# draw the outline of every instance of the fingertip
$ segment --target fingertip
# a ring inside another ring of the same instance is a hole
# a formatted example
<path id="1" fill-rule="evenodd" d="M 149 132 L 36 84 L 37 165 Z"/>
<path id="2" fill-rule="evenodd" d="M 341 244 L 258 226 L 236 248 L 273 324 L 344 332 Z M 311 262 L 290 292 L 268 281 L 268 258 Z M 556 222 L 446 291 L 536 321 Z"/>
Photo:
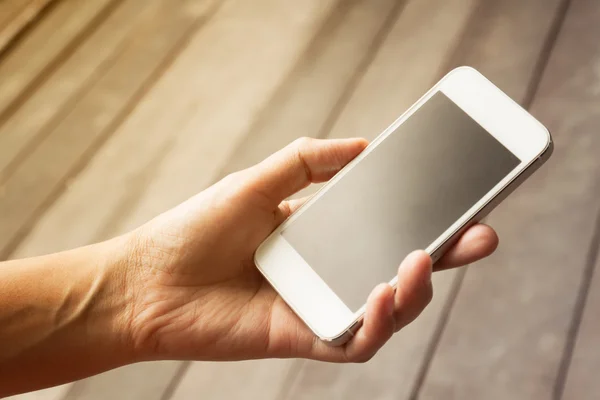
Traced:
<path id="1" fill-rule="evenodd" d="M 394 324 L 394 290 L 387 282 L 376 286 L 371 293 L 367 302 L 367 306 L 363 323 L 363 332 L 365 336 L 372 338 L 387 337 L 389 332 L 393 332 Z"/>
<path id="2" fill-rule="evenodd" d="M 393 334 L 395 329 L 394 310 L 394 292 L 392 287 L 388 284 L 384 283 L 377 286 L 371 293 L 368 298 L 362 327 L 359 330 L 347 348 L 347 354 L 349 361 L 356 362 L 363 362 L 369 360 L 377 351 Z"/>
<path id="3" fill-rule="evenodd" d="M 409 254 L 400 265 L 398 271 L 398 280 L 403 280 L 416 273 L 416 274 L 421 275 L 424 280 L 430 280 L 432 271 L 432 261 L 430 255 L 426 252 L 422 250 L 417 250 Z"/>
<path id="4" fill-rule="evenodd" d="M 346 138 L 348 139 L 332 140 L 326 140 L 323 142 L 328 142 L 334 145 L 342 145 L 343 151 L 347 154 L 342 158 L 350 158 L 343 163 L 345 164 L 362 152 L 369 144 L 367 140 L 363 138 Z"/>
<path id="5" fill-rule="evenodd" d="M 374 288 L 367 301 L 366 318 L 373 317 L 388 316 L 393 314 L 394 310 L 394 305 L 393 301 L 394 295 L 394 290 L 388 283 L 382 283 Z"/>
<path id="6" fill-rule="evenodd" d="M 487 225 L 483 224 L 476 224 L 467 230 L 454 246 L 448 251 L 436 265 L 436 270 L 440 270 L 457 267 L 472 263 L 490 255 L 496 250 L 499 244 L 499 238 L 494 229 Z"/>
<path id="7" fill-rule="evenodd" d="M 415 319 L 423 310 L 431 300 L 433 295 L 433 289 L 431 280 L 432 274 L 432 260 L 428 253 L 420 250 L 410 253 L 401 264 L 398 271 L 398 280 L 395 294 L 396 330 L 400 329 Z"/>
<path id="8" fill-rule="evenodd" d="M 474 250 L 482 257 L 490 256 L 497 248 L 499 244 L 499 238 L 495 230 L 489 226 L 484 224 L 477 224 L 470 229 L 467 233 L 470 236 L 466 239 L 472 241 Z"/>
<path id="9" fill-rule="evenodd" d="M 369 142 L 367 139 L 360 137 L 362 138 L 354 138 L 354 139 L 357 143 L 358 146 L 362 147 L 362 149 L 366 148 L 369 144 Z"/>

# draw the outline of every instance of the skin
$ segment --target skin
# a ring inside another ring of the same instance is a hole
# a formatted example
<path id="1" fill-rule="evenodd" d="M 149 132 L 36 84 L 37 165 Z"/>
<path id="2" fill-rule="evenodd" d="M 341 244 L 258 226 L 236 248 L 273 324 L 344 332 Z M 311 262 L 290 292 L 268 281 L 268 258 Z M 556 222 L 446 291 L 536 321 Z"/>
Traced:
<path id="1" fill-rule="evenodd" d="M 109 241 L 53 255 L 1 263 L 0 271 L 0 397 L 68 382 L 131 363 L 152 360 L 236 360 L 277 357 L 298 357 L 334 362 L 364 362 L 370 359 L 393 334 L 414 320 L 430 302 L 433 294 L 431 282 L 432 263 L 424 251 L 415 251 L 402 262 L 398 271 L 398 286 L 395 291 L 386 283 L 379 284 L 369 296 L 363 325 L 351 341 L 340 347 L 330 347 L 318 340 L 262 277 L 253 263 L 253 254 L 261 242 L 304 201 L 284 200 L 313 182 L 327 181 L 365 148 L 368 143 L 361 139 L 331 140 L 300 139 L 255 166 L 231 175 L 190 199 L 131 232 Z M 452 268 L 471 263 L 492 253 L 498 244 L 496 233 L 484 224 L 469 229 L 437 265 L 436 269 Z"/>

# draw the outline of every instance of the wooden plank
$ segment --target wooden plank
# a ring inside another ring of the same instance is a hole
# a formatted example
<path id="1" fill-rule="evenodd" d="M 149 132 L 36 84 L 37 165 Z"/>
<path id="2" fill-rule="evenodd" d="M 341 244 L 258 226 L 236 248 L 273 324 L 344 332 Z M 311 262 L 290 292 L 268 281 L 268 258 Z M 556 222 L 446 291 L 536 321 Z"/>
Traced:
<path id="1" fill-rule="evenodd" d="M 600 10 L 595 1 L 576 1 L 565 25 L 560 44 L 562 51 L 557 53 L 548 72 L 548 79 L 560 88 L 554 92 L 547 90 L 542 94 L 549 100 L 553 93 L 557 95 L 548 113 L 559 110 L 560 104 L 565 103 L 569 106 L 560 112 L 563 122 L 556 128 L 564 130 L 565 137 L 580 132 L 580 136 L 576 139 L 591 146 L 595 145 L 590 151 L 598 152 L 600 143 L 597 139 L 597 127 L 600 123 L 600 77 L 598 73 L 600 66 L 600 44 L 597 39 L 600 35 Z M 581 322 L 564 389 L 563 399 L 571 399 L 584 400 L 597 398 L 600 391 L 600 383 L 597 372 L 600 368 L 600 325 L 598 317 L 600 310 L 600 261 L 598 257 L 599 242 L 590 243 L 589 262 L 593 263 L 596 257 L 593 275 L 584 277 L 590 285 Z M 599 178 L 598 170 L 591 163 L 587 172 L 595 180 L 590 190 L 595 193 L 594 204 L 598 208 Z M 560 266 L 561 270 L 567 269 L 564 273 L 572 273 L 571 268 L 576 266 L 571 262 Z M 571 153 L 569 157 L 570 162 L 582 163 L 577 154 Z M 591 211 L 588 217 L 589 221 L 593 220 Z M 562 83 L 553 79 L 563 79 Z M 561 228 L 560 232 L 569 232 Z M 572 252 L 578 251 L 574 246 Z M 596 225 L 596 236 L 599 229 Z M 585 242 L 579 246 L 586 246 Z"/>
<path id="2" fill-rule="evenodd" d="M 553 392 L 585 266 L 588 247 L 595 223 L 594 216 L 598 208 L 600 136 L 592 134 L 598 122 L 598 89 L 600 82 L 597 75 L 599 51 L 597 43 L 599 15 L 594 1 L 573 2 L 532 107 L 532 112 L 545 122 L 554 135 L 556 148 L 552 160 L 488 220 L 499 232 L 502 244 L 496 255 L 468 272 L 419 398 L 477 398 L 496 399 L 519 398 L 553 398 Z M 549 2 L 539 0 L 537 13 L 525 20 L 531 27 L 541 25 Z M 522 12 L 523 2 L 513 1 L 515 11 Z M 522 47 L 522 36 L 515 33 L 514 40 Z M 512 52 L 505 57 L 516 55 Z"/>
<path id="3" fill-rule="evenodd" d="M 407 2 L 400 19 L 396 23 L 372 64 L 351 95 L 341 100 L 337 107 L 339 112 L 330 116 L 327 124 L 323 126 L 318 136 L 331 138 L 358 137 L 373 139 L 426 91 L 439 78 L 440 72 L 445 66 L 468 19 L 477 2 L 472 0 L 461 0 L 445 1 L 435 0 L 417 1 L 413 0 Z M 319 186 L 314 185 L 298 194 L 304 196 L 312 194 Z"/>
<path id="4" fill-rule="evenodd" d="M 23 10 L 28 4 L 32 0 L 25 0 L 27 1 L 19 0 L 3 0 L 0 4 L 0 32 L 3 32 L 4 28 L 3 27 L 10 24 L 11 20 Z"/>
<path id="5" fill-rule="evenodd" d="M 176 371 L 182 363 L 174 361 L 166 361 L 158 363 L 142 363 L 131 365 L 110 371 L 75 383 L 61 400 L 94 399 L 126 399 L 131 400 L 162 399 L 162 394 L 173 378 L 171 371 Z"/>
<path id="6" fill-rule="evenodd" d="M 53 69 L 63 58 L 68 56 L 75 45 L 84 38 L 86 33 L 90 27 L 94 27 L 111 9 L 112 5 L 119 2 L 115 0 L 99 0 L 91 1 L 69 0 L 62 0 L 24 37 L 10 51 L 0 62 L 0 92 L 0 124 L 10 110 L 12 104 L 20 100 L 37 81 L 42 80 L 45 72 Z"/>
<path id="7" fill-rule="evenodd" d="M 272 360 L 257 360 L 238 362 L 212 363 L 193 362 L 170 399 L 188 399 L 195 395 L 205 399 L 225 399 L 229 400 L 242 399 L 280 399 L 280 384 L 292 370 L 290 360 L 280 359 Z"/>
<path id="8" fill-rule="evenodd" d="M 0 128 L 0 180 L 11 174 L 17 165 L 32 154 L 33 149 L 65 117 L 80 100 L 81 96 L 85 94 L 117 59 L 127 44 L 126 40 L 136 23 L 149 14 L 155 13 L 161 2 L 157 0 L 130 0 L 122 2 L 104 22 L 59 68 L 49 75 L 47 79 L 15 112 Z"/>
<path id="9" fill-rule="evenodd" d="M 201 2 L 204 7 L 185 8 L 188 0 L 180 0 L 176 2 L 163 2 L 159 8 L 135 21 L 123 22 L 133 24 L 135 28 L 119 48 L 113 63 L 106 69 L 90 89 L 83 94 L 65 117 L 14 171 L 3 183 L 6 189 L 4 196 L 0 197 L 0 208 L 5 210 L 0 227 L 0 254 L 10 252 L 10 248 L 44 206 L 61 187 L 74 171 L 113 131 L 115 127 L 152 83 L 156 77 L 178 52 L 197 20 L 209 10 L 212 1 Z"/>
<path id="10" fill-rule="evenodd" d="M 577 400 L 596 399 L 600 390 L 600 384 L 597 373 L 600 369 L 600 324 L 598 320 L 598 315 L 600 311 L 600 261 L 597 259 L 595 264 L 583 315 L 569 369 L 561 399 L 570 400 Z M 595 100 L 596 106 L 599 102 L 597 94 Z M 600 243 L 592 243 L 592 246 L 598 246 Z M 589 32 L 595 29 L 588 26 Z M 600 54 L 599 48 L 595 54 Z"/>
<path id="11" fill-rule="evenodd" d="M 194 20 L 202 18 L 210 9 L 212 2 L 181 2 L 173 9 L 178 18 L 171 13 L 165 11 L 168 2 L 164 1 L 160 7 L 147 1 L 139 1 L 135 0 L 123 5 L 103 27 L 102 32 L 92 38 L 89 43 L 93 47 L 86 51 L 78 52 L 74 58 L 78 62 L 66 71 L 64 77 L 77 73 L 77 64 L 83 68 L 93 55 L 90 51 L 105 51 L 109 52 L 122 41 L 123 37 L 135 23 L 135 16 L 147 16 L 141 20 L 142 29 L 138 29 L 129 39 L 130 42 L 137 40 L 142 36 L 150 41 L 168 41 L 172 33 L 166 34 L 165 30 L 150 23 L 154 20 L 146 17 L 165 19 L 171 18 L 174 25 L 181 24 L 180 29 L 184 30 L 192 24 Z M 72 396 L 91 391 L 101 396 L 107 390 L 101 389 L 98 393 L 97 388 L 104 388 L 104 382 L 108 380 L 118 384 L 121 379 L 130 385 L 122 384 L 117 385 L 118 390 L 132 390 L 139 393 L 144 398 L 145 391 L 158 385 L 162 391 L 172 378 L 172 372 L 177 369 L 180 363 L 161 363 L 162 372 L 171 372 L 166 374 L 158 374 L 152 378 L 155 385 L 148 385 L 147 375 L 140 376 L 140 372 L 145 372 L 145 366 L 128 367 L 107 373 L 90 382 L 84 380 L 81 386 L 64 385 L 59 387 L 12 397 L 16 400 L 58 400 L 67 395 Z M 126 71 L 116 69 L 115 64 L 125 66 L 131 64 L 130 68 L 137 68 L 135 74 L 142 72 L 129 58 L 117 57 L 110 72 L 118 79 L 113 81 L 107 79 L 101 80 L 99 84 L 103 88 L 111 88 L 110 84 L 120 85 L 119 77 L 122 79 L 131 78 Z M 150 52 L 142 53 L 134 48 L 121 46 L 124 50 L 129 51 L 132 57 L 139 57 L 139 62 L 152 62 L 147 57 Z M 157 34 L 163 34 L 162 38 L 155 38 L 146 31 L 151 27 L 157 30 Z M 91 91 L 91 96 L 96 96 L 101 99 L 106 92 L 101 90 Z M 26 249 L 20 253 L 19 257 L 23 257 L 33 254 Z M 54 247 L 48 251 L 57 251 L 61 248 Z M 84 228 L 93 228 L 83 223 Z"/>
<path id="12" fill-rule="evenodd" d="M 10 21 L 24 9 L 33 0 L 3 0 L 0 4 L 0 32 L 2 32 L 4 26 L 10 24 Z"/>
<path id="13" fill-rule="evenodd" d="M 52 0 L 31 0 L 27 1 L 21 0 L 4 0 L 0 5 L 0 52 L 24 29 L 28 26 L 45 7 L 49 5 Z"/>
<path id="14" fill-rule="evenodd" d="M 69 214 L 64 214 L 67 215 Z M 56 226 L 55 224 L 54 226 Z M 439 292 L 438 291 L 438 293 L 439 293 Z"/>
<path id="15" fill-rule="evenodd" d="M 443 74 L 456 65 L 466 64 L 475 66 L 503 87 L 508 87 L 516 98 L 524 98 L 527 86 L 532 76 L 550 24 L 557 9 L 558 1 L 550 2 L 539 0 L 532 6 L 517 8 L 515 2 L 482 2 L 464 30 L 455 27 L 455 35 L 460 35 L 459 45 L 448 62 L 443 49 L 452 48 L 450 38 L 439 38 L 428 36 L 428 41 L 414 36 L 415 28 L 405 31 L 392 42 L 406 52 L 390 50 L 384 51 L 380 63 L 376 60 L 358 90 L 334 127 L 330 135 L 339 137 L 354 135 L 351 126 L 356 126 L 361 136 L 373 137 L 426 90 Z M 335 366 L 308 362 L 301 371 L 290 392 L 289 398 L 363 398 L 368 397 L 397 399 L 413 397 L 427 365 L 430 346 L 435 344 L 436 336 L 446 307 L 453 294 L 453 286 L 460 277 L 456 270 L 434 275 L 435 298 L 422 316 L 393 339 L 380 354 L 364 366 Z M 511 70 L 496 67 L 506 53 L 512 53 L 515 64 Z M 457 14 L 447 10 L 440 10 L 440 21 L 431 22 L 437 26 L 450 23 L 443 18 Z M 366 130 L 366 124 L 373 114 L 373 133 Z M 397 65 L 399 59 L 412 60 L 403 65 L 407 71 Z M 476 35 L 482 41 L 474 45 L 470 38 Z M 531 26 L 530 19 L 539 18 L 539 24 Z M 410 18 L 417 27 L 420 19 L 415 16 Z M 406 94 L 401 90 L 388 90 L 395 87 L 406 89 Z M 489 48 L 495 48 L 497 52 L 489 55 Z M 443 57 L 434 62 L 435 53 Z M 440 33 L 448 33 L 451 29 L 441 29 Z M 519 41 L 512 40 L 513 35 L 521 37 Z M 428 80 L 424 71 L 430 68 Z M 429 11 L 423 10 L 423 15 L 428 15 Z M 480 15 L 490 15 L 483 20 Z M 362 106 L 366 112 L 358 112 Z M 429 47 L 426 43 L 438 44 Z M 515 18 L 521 12 L 526 14 Z"/>
<path id="16" fill-rule="evenodd" d="M 126 220 L 117 213 L 111 216 L 110 223 L 116 231 L 126 231 L 147 220 L 148 216 L 157 214 L 191 196 L 214 182 L 227 159 L 243 138 L 256 115 L 263 107 L 293 66 L 334 2 L 330 0 L 318 2 L 314 0 L 303 3 L 302 9 L 292 8 L 277 0 L 262 0 L 264 5 L 240 3 L 225 3 L 227 14 L 234 5 L 240 9 L 227 15 L 227 21 L 203 33 L 207 39 L 201 60 L 219 60 L 214 63 L 192 61 L 185 67 L 196 70 L 184 85 L 185 90 L 199 92 L 191 106 L 180 102 L 190 100 L 181 96 L 181 88 L 172 86 L 177 92 L 170 94 L 169 119 L 160 122 L 175 121 L 176 138 L 171 131 L 167 145 L 163 142 L 158 154 L 159 162 L 153 162 L 152 181 L 140 192 L 129 194 L 134 197 L 123 211 L 129 214 Z M 263 29 L 256 31 L 256 37 L 240 31 L 242 26 L 246 29 L 261 20 Z M 273 36 L 285 35 L 289 35 L 287 40 L 274 40 Z M 165 128 L 163 124 L 151 128 L 152 132 Z M 248 39 L 247 46 L 241 41 L 244 36 Z M 236 48 L 236 54 L 230 54 L 230 48 Z M 220 40 L 223 46 L 214 46 Z M 142 198 L 134 199 L 142 193 Z"/>
<path id="17" fill-rule="evenodd" d="M 361 0 L 359 1 L 341 1 L 325 22 L 285 82 L 277 91 L 262 111 L 257 116 L 243 141 L 228 160 L 221 173 L 223 176 L 248 167 L 256 163 L 300 137 L 305 136 L 317 137 L 325 127 L 331 113 L 358 81 L 376 53 L 381 41 L 385 39 L 402 8 L 403 3 L 396 0 Z"/>
<path id="18" fill-rule="evenodd" d="M 85 244 L 120 232 L 147 219 L 205 187 L 217 178 L 215 170 L 237 145 L 257 112 L 272 95 L 326 16 L 334 1 L 311 0 L 299 3 L 294 7 L 282 1 L 264 0 L 249 2 L 239 0 L 226 3 L 213 18 L 193 39 L 167 72 L 145 97 L 64 194 L 48 211 L 29 237 L 13 256 L 18 257 Z M 104 398 L 104 394 L 117 379 L 119 387 L 128 393 L 135 393 L 140 381 L 120 378 L 118 374 L 112 379 L 92 378 L 77 384 L 73 389 L 78 398 Z M 152 371 L 146 373 L 145 380 L 173 376 L 180 365 L 148 364 Z M 180 179 L 166 172 L 175 168 L 187 169 Z M 163 393 L 158 390 L 147 399 L 160 398 Z M 142 200 L 147 208 L 142 212 L 138 206 Z M 146 187 L 154 181 L 153 193 Z M 56 232 L 57 222 L 61 227 L 60 234 Z M 150 203 L 144 196 L 152 198 Z"/>
<path id="19" fill-rule="evenodd" d="M 216 20 L 200 32 L 114 135 L 98 152 L 78 178 L 69 184 L 68 189 L 46 213 L 13 256 L 20 257 L 50 252 L 86 244 L 123 232 L 129 227 L 142 223 L 154 215 L 207 186 L 218 177 L 210 172 L 223 162 L 238 144 L 233 139 L 243 136 L 256 112 L 269 97 L 294 63 L 296 58 L 333 2 L 306 3 L 294 17 L 291 10 L 270 0 L 262 0 L 264 8 L 252 12 L 235 2 L 220 11 Z M 151 180 L 160 180 L 165 187 L 154 199 L 159 202 L 151 212 L 139 212 L 135 218 L 129 216 L 129 210 L 136 208 L 141 197 L 146 196 L 146 187 Z M 177 164 L 182 167 L 189 168 L 194 176 L 188 180 L 177 181 L 167 174 L 162 178 L 156 177 L 156 170 L 166 163 Z M 231 132 L 234 136 L 222 137 L 221 147 L 206 147 L 197 139 L 219 138 L 209 126 L 217 127 L 216 132 Z M 174 148 L 177 141 L 182 148 L 188 144 L 196 146 L 183 159 L 183 153 Z M 262 19 L 270 22 L 261 32 L 250 29 Z M 191 186 L 182 194 L 169 190 L 169 184 L 176 186 Z M 280 31 L 281 41 L 270 37 L 274 31 Z M 260 46 L 268 37 L 272 48 Z M 218 162 L 203 156 L 208 150 Z M 61 235 L 56 234 L 55 226 L 61 226 Z M 223 98 L 223 93 L 227 93 L 227 101 L 214 101 Z M 190 122 L 194 118 L 202 119 L 204 123 Z M 268 12 L 264 9 L 276 6 L 275 10 Z M 241 51 L 230 52 L 231 47 Z"/>
<path id="20" fill-rule="evenodd" d="M 418 1 L 412 0 L 406 6 L 400 19 L 394 27 L 388 39 L 344 108 L 342 113 L 334 122 L 329 130 L 322 133 L 330 137 L 359 137 L 374 138 L 422 95 L 439 78 L 440 72 L 445 66 L 477 1 L 467 0 L 456 0 L 448 1 L 432 0 Z"/>

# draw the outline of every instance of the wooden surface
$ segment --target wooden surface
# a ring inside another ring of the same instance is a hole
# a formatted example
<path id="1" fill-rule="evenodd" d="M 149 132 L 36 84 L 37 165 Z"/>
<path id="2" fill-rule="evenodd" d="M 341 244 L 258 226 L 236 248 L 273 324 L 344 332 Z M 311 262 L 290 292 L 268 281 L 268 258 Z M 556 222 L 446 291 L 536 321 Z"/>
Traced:
<path id="1" fill-rule="evenodd" d="M 449 69 L 462 64 L 474 65 L 550 127 L 557 145 L 552 161 L 488 219 L 501 235 L 502 245 L 495 256 L 467 270 L 443 272 L 434 276 L 435 298 L 423 316 L 392 339 L 380 354 L 365 365 L 337 365 L 298 360 L 261 360 L 238 363 L 195 363 L 169 362 L 132 365 L 69 385 L 15 397 L 19 400 L 113 399 L 364 399 L 595 399 L 600 395 L 597 372 L 600 367 L 600 273 L 598 266 L 600 191 L 600 77 L 600 3 L 596 0 L 309 0 L 292 4 L 281 0 L 89 0 L 20 1 L 0 0 L 0 45 L 5 26 L 21 26 L 0 55 L 0 257 L 13 258 L 46 253 L 97 241 L 126 231 L 206 187 L 227 173 L 252 165 L 299 136 L 373 138 Z M 39 6 L 26 23 L 22 23 L 25 7 Z"/>
<path id="2" fill-rule="evenodd" d="M 4 50 L 14 40 L 16 36 L 22 33 L 51 2 L 53 0 L 3 0 L 0 4 L 0 51 Z"/>
<path id="3" fill-rule="evenodd" d="M 48 74 L 67 59 L 72 51 L 76 49 L 113 9 L 117 2 L 108 0 L 96 0 L 89 2 L 83 2 L 76 0 L 60 0 L 42 18 L 21 37 L 13 43 L 9 51 L 4 54 L 0 69 L 0 76 L 11 78 L 0 80 L 0 113 L 0 122 L 19 106 L 34 90 L 36 86 L 43 82 Z"/>
<path id="4" fill-rule="evenodd" d="M 578 102 L 586 103 L 584 92 L 594 81 L 581 80 L 578 86 L 572 85 L 574 69 L 564 68 L 568 59 L 574 65 L 589 65 L 587 52 L 573 42 L 584 41 L 584 35 L 597 36 L 593 30 L 569 32 L 579 26 L 580 14 L 594 2 L 574 1 L 570 9 L 530 108 L 532 113 L 544 121 L 553 133 L 556 145 L 552 161 L 537 174 L 488 219 L 502 237 L 502 245 L 494 256 L 468 271 L 423 387 L 422 398 L 488 398 L 495 399 L 518 398 L 552 398 L 561 384 L 563 363 L 586 265 L 589 247 L 596 222 L 595 217 L 598 207 L 599 137 L 584 127 L 594 115 Z M 576 62 L 572 52 L 575 48 L 579 57 Z"/>
<path id="5" fill-rule="evenodd" d="M 596 2 L 587 0 L 574 3 L 566 22 L 548 73 L 552 84 L 548 83 L 545 90 L 540 93 L 549 104 L 547 113 L 568 114 L 570 118 L 563 120 L 554 116 L 555 129 L 564 131 L 573 143 L 564 157 L 587 157 L 578 161 L 584 163 L 586 171 L 572 169 L 572 179 L 587 181 L 590 186 L 580 193 L 582 202 L 589 194 L 585 229 L 593 229 L 594 234 L 585 238 L 578 248 L 572 247 L 570 256 L 574 262 L 585 256 L 585 261 L 579 263 L 567 262 L 566 274 L 580 272 L 575 313 L 570 319 L 567 345 L 564 350 L 560 374 L 560 385 L 556 387 L 557 392 L 564 393 L 563 399 L 596 399 L 600 393 L 600 380 L 596 372 L 600 370 L 600 261 L 598 257 L 600 242 L 600 226 L 598 196 L 600 188 L 600 171 L 597 151 L 600 147 L 598 128 L 600 124 L 600 43 L 597 39 L 600 34 L 600 8 Z M 577 57 L 570 56 L 573 48 L 577 49 Z M 582 254 L 574 258 L 579 247 Z M 569 227 L 565 226 L 564 232 L 570 232 Z M 573 238 L 569 238 L 566 243 L 572 243 Z"/>

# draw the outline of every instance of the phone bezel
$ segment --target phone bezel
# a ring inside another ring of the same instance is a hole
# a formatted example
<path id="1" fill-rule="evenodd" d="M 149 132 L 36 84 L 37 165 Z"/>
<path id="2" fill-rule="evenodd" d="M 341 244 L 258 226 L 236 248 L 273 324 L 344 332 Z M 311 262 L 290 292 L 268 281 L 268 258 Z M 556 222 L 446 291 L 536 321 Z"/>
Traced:
<path id="1" fill-rule="evenodd" d="M 381 134 L 358 156 L 325 185 L 304 205 L 273 232 L 263 243 L 255 253 L 255 263 L 260 271 L 287 303 L 315 334 L 325 341 L 336 342 L 363 318 L 365 305 L 355 312 L 349 309 L 343 302 L 282 236 L 281 232 L 297 218 L 326 191 L 352 169 L 371 151 L 438 91 L 442 92 L 521 160 L 520 164 L 474 205 L 425 250 L 432 255 L 473 219 L 476 215 L 550 147 L 551 139 L 548 130 L 524 109 L 472 67 L 459 67 L 448 74 Z M 397 278 L 395 277 L 389 283 L 395 288 Z"/>

